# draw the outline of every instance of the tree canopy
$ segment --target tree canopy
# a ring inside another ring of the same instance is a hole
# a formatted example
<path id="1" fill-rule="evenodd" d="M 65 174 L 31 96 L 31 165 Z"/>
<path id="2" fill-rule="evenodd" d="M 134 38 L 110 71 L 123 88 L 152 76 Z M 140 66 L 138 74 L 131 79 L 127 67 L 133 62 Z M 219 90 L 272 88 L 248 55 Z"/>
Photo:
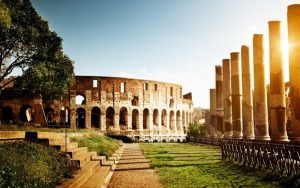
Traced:
<path id="1" fill-rule="evenodd" d="M 18 68 L 22 71 L 22 76 L 18 77 L 17 86 L 24 88 L 41 90 L 42 96 L 45 99 L 56 99 L 61 97 L 72 82 L 74 77 L 74 71 L 73 62 L 63 53 L 62 40 L 55 32 L 51 31 L 48 24 L 35 10 L 29 0 L 2 0 L 0 3 L 0 17 L 2 21 L 0 23 L 0 83 L 12 73 L 12 71 Z M 4 87 L 6 83 L 4 85 L 0 90 Z"/>

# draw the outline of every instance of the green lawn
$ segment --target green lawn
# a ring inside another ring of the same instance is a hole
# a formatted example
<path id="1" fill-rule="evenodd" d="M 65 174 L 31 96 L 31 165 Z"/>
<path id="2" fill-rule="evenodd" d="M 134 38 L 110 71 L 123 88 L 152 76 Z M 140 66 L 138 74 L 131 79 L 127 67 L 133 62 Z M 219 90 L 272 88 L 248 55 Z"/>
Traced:
<path id="1" fill-rule="evenodd" d="M 226 161 L 221 161 L 221 156 L 220 149 L 217 147 L 207 145 L 191 144 L 167 143 L 143 143 L 141 146 L 145 154 L 151 161 L 151 165 L 159 175 L 162 183 L 167 187 L 176 187 L 180 188 L 187 187 L 259 187 L 281 187 L 278 175 L 275 175 L 271 173 L 264 173 Z"/>

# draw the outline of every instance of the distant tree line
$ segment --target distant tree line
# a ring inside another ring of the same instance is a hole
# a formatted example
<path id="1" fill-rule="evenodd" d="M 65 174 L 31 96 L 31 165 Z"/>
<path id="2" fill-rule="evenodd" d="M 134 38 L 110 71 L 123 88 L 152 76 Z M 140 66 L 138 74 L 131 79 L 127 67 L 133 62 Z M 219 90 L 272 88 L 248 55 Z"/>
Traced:
<path id="1" fill-rule="evenodd" d="M 48 22 L 41 17 L 36 11 L 29 0 L 0 0 L 0 81 L 3 85 L 0 88 L 0 92 L 9 82 L 14 81 L 17 88 L 22 88 L 38 90 L 40 91 L 43 98 L 44 99 L 48 100 L 61 98 L 65 93 L 70 85 L 74 82 L 74 63 L 63 51 L 62 44 L 62 40 L 55 32 L 50 30 Z M 16 69 L 21 70 L 21 75 L 7 82 L 4 82 L 11 74 Z"/>

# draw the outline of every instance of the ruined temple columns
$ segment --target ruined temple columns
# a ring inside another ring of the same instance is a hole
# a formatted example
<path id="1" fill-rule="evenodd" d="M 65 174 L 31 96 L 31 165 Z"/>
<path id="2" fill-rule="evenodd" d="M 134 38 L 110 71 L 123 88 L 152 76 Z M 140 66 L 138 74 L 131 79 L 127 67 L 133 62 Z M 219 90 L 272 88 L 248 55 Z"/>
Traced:
<path id="1" fill-rule="evenodd" d="M 231 73 L 230 60 L 228 59 L 224 59 L 222 60 L 223 72 L 223 102 L 224 114 L 223 118 L 224 130 L 224 138 L 231 138 L 233 133 L 232 124 L 232 115 L 231 96 Z"/>
<path id="2" fill-rule="evenodd" d="M 243 135 L 242 116 L 242 96 L 241 77 L 241 64 L 238 52 L 233 52 L 230 54 L 231 58 L 231 85 L 232 91 L 231 89 L 232 99 L 232 117 L 233 133 L 232 138 L 242 139 Z"/>
<path id="3" fill-rule="evenodd" d="M 268 121 L 267 100 L 267 96 L 265 80 L 264 59 L 263 39 L 263 35 L 261 34 L 254 34 L 253 37 L 253 52 L 254 74 L 254 91 L 255 123 L 255 139 L 262 140 L 270 140 L 269 134 Z"/>
<path id="4" fill-rule="evenodd" d="M 287 133 L 286 128 L 286 110 L 285 91 L 284 74 L 283 65 L 283 61 L 281 49 L 281 38 L 280 25 L 280 21 L 269 21 L 269 32 L 270 66 L 270 105 L 269 103 L 270 109 L 270 123 L 271 127 L 270 132 L 271 139 L 282 141 L 288 141 Z"/>
<path id="5" fill-rule="evenodd" d="M 210 89 L 210 107 L 211 123 L 210 135 L 212 138 L 216 138 L 217 137 L 216 130 L 217 124 L 216 107 L 216 89 Z"/>
<path id="6" fill-rule="evenodd" d="M 249 139 L 254 139 L 254 128 L 253 107 L 253 100 L 251 86 L 251 75 L 250 70 L 249 51 L 249 47 L 243 45 L 241 48 L 241 52 L 242 72 L 242 93 L 243 97 L 242 102 L 242 106 L 243 132 L 244 138 Z"/>
<path id="7" fill-rule="evenodd" d="M 223 71 L 222 66 L 217 65 L 216 67 L 215 65 L 216 81 L 216 103 L 217 121 L 217 137 L 219 138 L 223 138 L 223 113 L 224 115 L 223 106 L 223 93 L 222 89 L 223 81 Z"/>
<path id="8" fill-rule="evenodd" d="M 300 81 L 299 77 L 300 71 L 300 19 L 300 4 L 296 4 L 288 6 L 288 33 L 289 47 L 290 45 L 289 52 L 289 63 L 290 75 L 291 107 L 291 122 L 292 140 L 300 141 Z"/>

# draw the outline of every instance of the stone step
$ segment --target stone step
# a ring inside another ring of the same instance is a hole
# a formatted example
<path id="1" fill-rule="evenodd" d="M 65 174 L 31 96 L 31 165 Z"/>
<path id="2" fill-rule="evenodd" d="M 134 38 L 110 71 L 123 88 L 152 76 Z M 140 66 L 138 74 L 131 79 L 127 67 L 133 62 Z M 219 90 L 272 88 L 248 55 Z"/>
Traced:
<path id="1" fill-rule="evenodd" d="M 87 162 L 91 161 L 92 157 L 93 156 L 98 154 L 95 152 L 87 152 L 82 154 L 81 154 L 72 158 L 72 160 L 78 162 L 78 164 L 81 166 L 79 167 L 83 167 Z"/>
<path id="2" fill-rule="evenodd" d="M 88 152 L 88 148 L 86 147 L 79 147 L 75 148 L 69 149 L 69 147 L 67 152 L 70 156 L 72 159 L 74 157 L 82 154 Z"/>
<path id="3" fill-rule="evenodd" d="M 106 160 L 106 157 L 104 156 L 92 156 L 92 161 L 100 161 L 101 166 L 109 166 L 111 170 L 115 170 L 116 166 L 115 161 L 111 160 Z"/>
<path id="4" fill-rule="evenodd" d="M 65 133 L 61 133 L 49 132 L 38 132 L 37 137 L 37 138 L 41 139 L 45 138 L 50 139 L 61 139 L 65 137 Z"/>
<path id="5" fill-rule="evenodd" d="M 74 174 L 74 178 L 69 179 L 61 185 L 57 186 L 57 188 L 78 188 L 82 186 L 95 172 L 100 165 L 98 161 L 89 161 L 89 162 L 85 164 L 82 168 L 78 170 L 76 174 Z"/>
<path id="6" fill-rule="evenodd" d="M 102 166 L 98 168 L 97 168 L 95 172 L 81 187 L 82 188 L 96 188 L 105 187 L 106 180 L 110 172 L 110 167 L 108 166 Z"/>
<path id="7" fill-rule="evenodd" d="M 49 141 L 49 145 L 58 145 L 65 144 L 66 141 L 65 138 L 61 138 L 57 139 L 50 138 L 48 139 Z M 67 138 L 67 143 L 70 143 L 70 138 Z"/>
<path id="8" fill-rule="evenodd" d="M 78 148 L 78 143 L 76 142 L 71 142 L 67 144 L 67 148 L 68 150 L 71 149 Z M 63 143 L 64 144 L 57 145 L 53 145 L 54 147 L 58 147 L 59 150 L 63 152 L 65 151 L 65 144 Z"/>

